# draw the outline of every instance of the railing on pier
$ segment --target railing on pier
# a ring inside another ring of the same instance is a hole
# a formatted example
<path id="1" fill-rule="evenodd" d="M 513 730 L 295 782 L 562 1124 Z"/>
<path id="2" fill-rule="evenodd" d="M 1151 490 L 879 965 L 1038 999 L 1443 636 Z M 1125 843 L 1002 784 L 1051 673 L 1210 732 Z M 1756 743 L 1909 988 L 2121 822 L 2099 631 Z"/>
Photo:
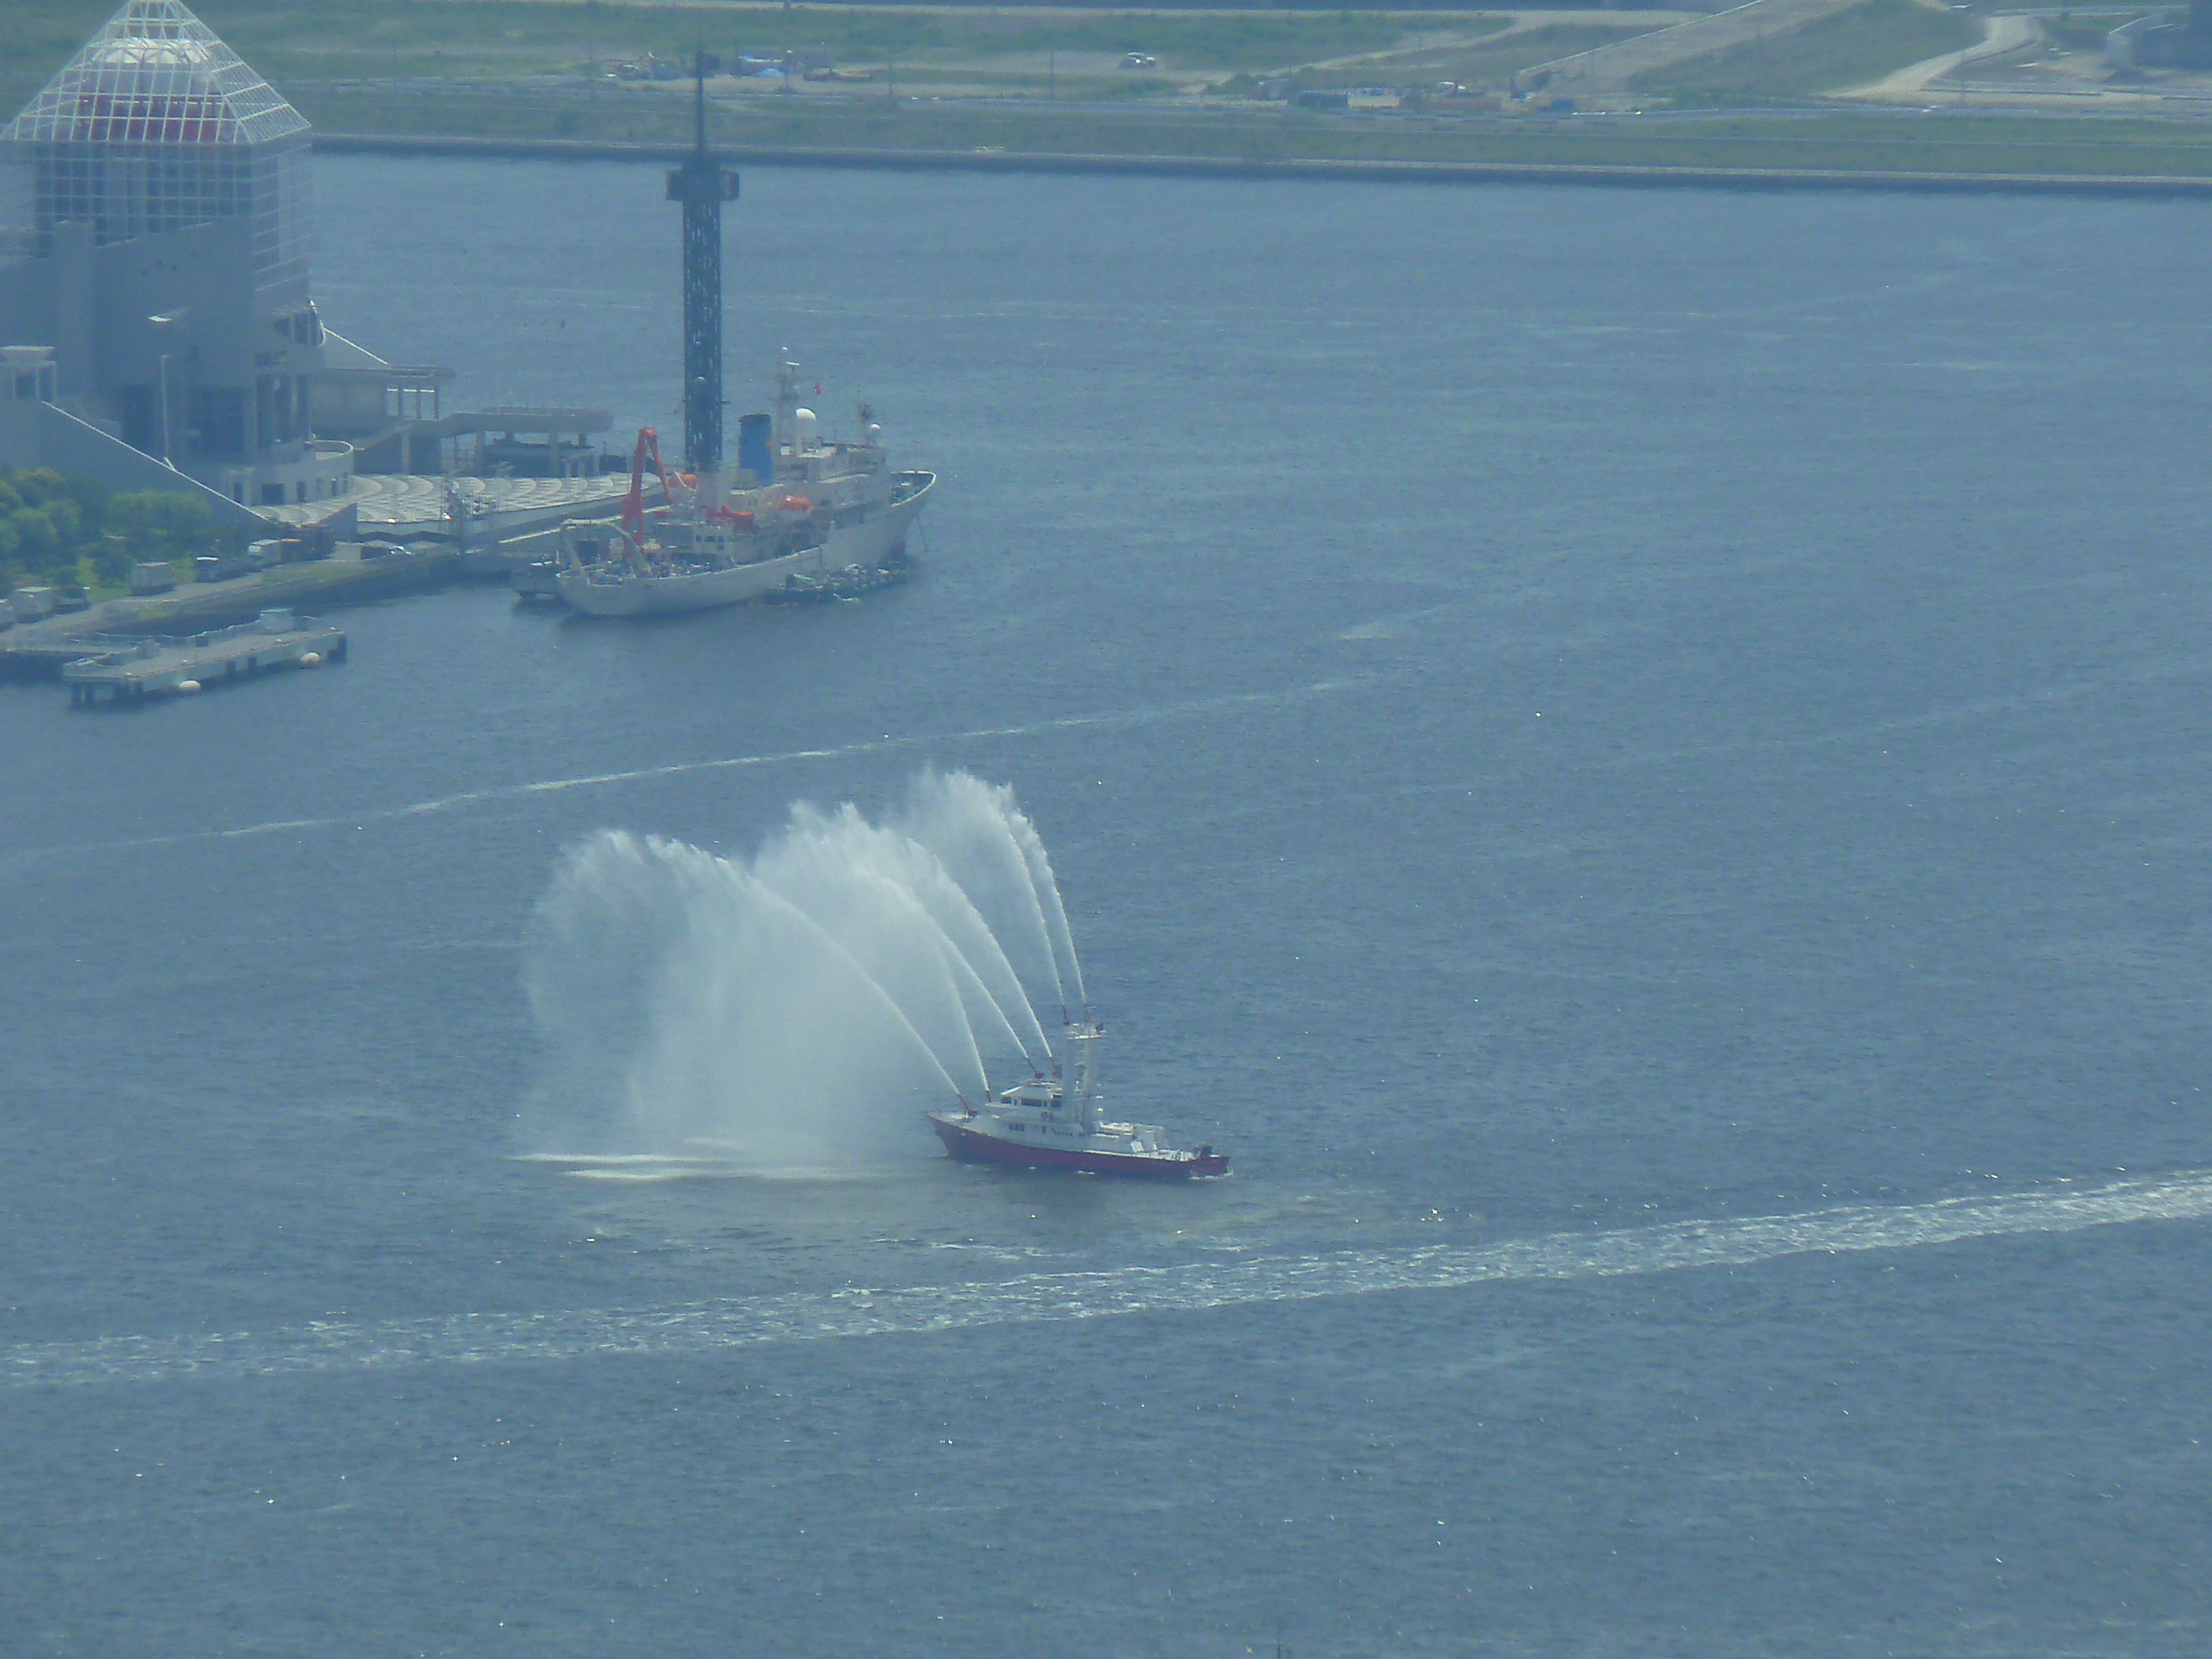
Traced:
<path id="1" fill-rule="evenodd" d="M 234 641 L 255 638 L 277 638 L 335 630 L 318 618 L 298 614 L 286 608 L 264 611 L 254 620 L 185 635 L 85 635 L 70 642 L 80 651 L 64 665 L 64 678 L 78 678 L 82 673 L 136 660 L 148 660 L 165 654 L 206 651 Z"/>

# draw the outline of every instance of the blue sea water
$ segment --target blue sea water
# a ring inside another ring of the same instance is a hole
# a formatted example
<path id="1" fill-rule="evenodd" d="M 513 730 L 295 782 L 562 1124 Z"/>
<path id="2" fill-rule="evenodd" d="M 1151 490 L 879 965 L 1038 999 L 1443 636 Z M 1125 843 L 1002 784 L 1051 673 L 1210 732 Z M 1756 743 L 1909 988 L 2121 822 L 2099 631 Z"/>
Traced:
<path id="1" fill-rule="evenodd" d="M 0 691 L 0 1651 L 14 1654 L 1117 1655 L 2182 1655 L 2212 1643 L 2212 1126 L 2205 1103 L 2212 595 L 2202 209 L 2182 204 L 931 176 L 750 169 L 728 234 L 732 399 L 785 343 L 820 377 L 832 426 L 865 392 L 902 461 L 940 471 L 917 582 L 856 605 L 584 627 L 471 587 L 348 612 L 349 663 L 134 714 L 70 715 L 52 686 Z M 516 1158 L 543 1053 L 520 990 L 523 932 L 564 848 L 610 826 L 745 855 L 802 799 L 883 807 L 931 763 L 1012 783 L 1049 846 L 1109 1046 L 1115 1098 L 1232 1152 L 1231 1179 L 1171 1189 L 1012 1176 L 947 1164 L 919 1124 L 885 1123 L 891 1170 L 846 1179 L 617 1182 Z M 650 169 L 322 159 L 319 297 L 333 327 L 394 360 L 454 366 L 456 401 L 592 404 L 674 430 L 676 230 Z"/>

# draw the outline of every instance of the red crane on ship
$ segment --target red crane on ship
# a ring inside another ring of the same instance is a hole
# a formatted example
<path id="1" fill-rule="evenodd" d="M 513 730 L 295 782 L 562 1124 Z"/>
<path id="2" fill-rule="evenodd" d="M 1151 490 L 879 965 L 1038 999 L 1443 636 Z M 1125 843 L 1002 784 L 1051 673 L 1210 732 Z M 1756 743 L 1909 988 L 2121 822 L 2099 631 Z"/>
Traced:
<path id="1" fill-rule="evenodd" d="M 670 478 L 660 453 L 656 430 L 650 427 L 639 429 L 634 451 L 629 485 L 621 513 L 621 525 L 635 543 L 642 538 L 645 514 L 643 494 L 644 467 L 648 455 L 664 490 L 664 501 L 672 504 L 674 499 Z"/>

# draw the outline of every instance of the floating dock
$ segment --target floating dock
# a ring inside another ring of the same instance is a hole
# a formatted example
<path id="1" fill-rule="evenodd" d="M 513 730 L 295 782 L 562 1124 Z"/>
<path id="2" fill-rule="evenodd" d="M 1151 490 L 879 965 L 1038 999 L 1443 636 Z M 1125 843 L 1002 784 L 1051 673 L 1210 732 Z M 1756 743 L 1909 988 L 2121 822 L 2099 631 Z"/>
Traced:
<path id="1" fill-rule="evenodd" d="M 763 603 L 774 605 L 828 603 L 857 599 L 866 594 L 904 583 L 910 579 L 911 568 L 902 557 L 877 568 L 857 564 L 817 576 L 794 574 L 787 578 L 783 586 L 762 595 Z"/>
<path id="2" fill-rule="evenodd" d="M 189 582 L 161 595 L 116 598 L 94 603 L 89 610 L 0 631 L 0 681 L 54 679 L 70 662 L 126 650 L 153 636 L 176 641 L 251 622 L 264 611 L 283 609 L 319 611 L 326 606 L 354 605 L 441 586 L 460 575 L 460 560 L 450 550 L 434 549 L 364 559 L 343 550 L 337 558 L 295 564 L 211 584 Z"/>
<path id="3" fill-rule="evenodd" d="M 264 611 L 254 621 L 181 638 L 159 637 L 96 642 L 106 648 L 66 663 L 61 672 L 75 707 L 90 707 L 104 700 L 111 703 L 138 703 L 151 696 L 190 693 L 283 668 L 310 667 L 345 659 L 346 635 L 335 626 L 283 609 Z"/>

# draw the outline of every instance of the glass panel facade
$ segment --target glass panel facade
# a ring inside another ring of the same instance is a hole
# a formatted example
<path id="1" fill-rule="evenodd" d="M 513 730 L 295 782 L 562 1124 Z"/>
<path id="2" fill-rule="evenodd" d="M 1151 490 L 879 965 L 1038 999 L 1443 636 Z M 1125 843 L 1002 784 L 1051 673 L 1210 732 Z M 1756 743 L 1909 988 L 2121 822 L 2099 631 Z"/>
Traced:
<path id="1" fill-rule="evenodd" d="M 312 215 L 306 121 L 177 0 L 130 0 L 0 134 L 0 161 L 28 165 L 31 179 L 30 226 L 38 252 L 49 251 L 53 225 L 68 221 L 89 222 L 100 245 L 235 216 L 250 216 L 256 286 L 265 287 L 304 272 L 310 252 Z"/>

